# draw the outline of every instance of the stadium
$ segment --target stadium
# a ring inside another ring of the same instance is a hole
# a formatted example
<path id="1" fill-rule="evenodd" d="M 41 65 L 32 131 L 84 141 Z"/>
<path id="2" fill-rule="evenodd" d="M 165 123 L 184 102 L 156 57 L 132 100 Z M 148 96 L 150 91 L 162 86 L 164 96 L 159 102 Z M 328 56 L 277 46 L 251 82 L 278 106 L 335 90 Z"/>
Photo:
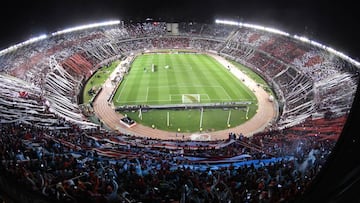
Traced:
<path id="1" fill-rule="evenodd" d="M 193 22 L 169 22 L 149 20 L 141 22 L 126 22 L 119 20 L 94 23 L 68 28 L 30 39 L 0 51 L 1 84 L 0 95 L 1 151 L 1 188 L 17 202 L 238 202 L 286 202 L 295 201 L 305 193 L 325 164 L 336 144 L 350 114 L 358 85 L 360 63 L 330 47 L 304 37 L 260 25 L 220 19 L 208 24 Z M 21 191 L 12 188 L 22 187 Z"/>

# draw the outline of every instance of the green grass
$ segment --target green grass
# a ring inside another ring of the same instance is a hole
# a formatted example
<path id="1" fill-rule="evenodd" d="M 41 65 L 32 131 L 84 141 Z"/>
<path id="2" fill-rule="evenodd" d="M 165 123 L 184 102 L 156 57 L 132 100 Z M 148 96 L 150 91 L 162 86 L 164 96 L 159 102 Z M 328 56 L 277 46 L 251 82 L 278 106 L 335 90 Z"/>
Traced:
<path id="1" fill-rule="evenodd" d="M 199 54 L 145 54 L 136 58 L 132 65 L 129 75 L 126 76 L 116 93 L 113 101 L 115 106 L 130 104 L 132 105 L 141 104 L 155 105 L 168 104 L 182 104 L 182 95 L 195 94 L 200 94 L 200 103 L 207 103 L 245 101 L 249 101 L 256 102 L 256 96 L 245 85 L 229 72 L 213 58 L 207 55 Z M 156 72 L 151 72 L 151 64 L 155 64 Z M 165 66 L 170 66 L 166 70 Z"/>
<path id="2" fill-rule="evenodd" d="M 250 119 L 255 113 L 257 108 L 257 100 L 252 91 L 213 58 L 207 55 L 201 54 L 146 54 L 138 56 L 133 62 L 129 74 L 125 76 L 120 86 L 116 92 L 113 101 L 115 106 L 128 105 L 150 105 L 183 104 L 182 94 L 189 98 L 187 102 L 198 102 L 194 95 L 200 95 L 200 103 L 207 103 L 250 101 L 253 103 L 249 106 L 248 118 Z M 169 111 L 171 115 L 171 126 L 167 126 L 166 121 L 167 110 L 152 110 L 143 114 L 143 120 L 138 119 L 138 112 L 122 112 L 138 122 L 148 126 L 154 125 L 159 129 L 175 131 L 179 128 L 184 132 L 195 132 L 199 131 L 200 116 L 200 110 L 185 110 Z M 227 122 L 229 110 L 215 109 L 205 109 L 203 117 L 203 131 L 209 131 L 218 130 L 227 128 Z M 233 110 L 230 122 L 232 127 L 240 124 L 246 121 L 245 116 L 245 110 Z M 153 63 L 155 66 L 155 72 L 150 71 Z M 169 69 L 164 67 L 169 65 Z"/>
<path id="3" fill-rule="evenodd" d="M 118 60 L 113 62 L 108 66 L 104 66 L 97 70 L 98 71 L 94 73 L 87 82 L 83 91 L 83 103 L 85 104 L 89 104 L 89 103 L 92 99 L 94 95 L 92 95 L 88 93 L 91 88 L 92 88 L 96 90 L 100 88 L 109 77 L 110 75 L 114 70 L 120 62 Z"/>
<path id="4" fill-rule="evenodd" d="M 265 91 L 266 91 L 272 95 L 275 96 L 275 95 L 272 90 L 269 86 L 267 82 L 260 76 L 255 72 L 249 68 L 235 61 L 231 60 L 228 61 L 232 64 L 245 74 L 247 75 L 253 80 L 257 83 L 261 85 Z"/>
<path id="5" fill-rule="evenodd" d="M 200 131 L 200 109 L 193 109 L 189 110 L 151 110 L 142 114 L 142 120 L 138 117 L 139 113 L 138 111 L 128 112 L 123 112 L 121 113 L 126 114 L 131 118 L 137 122 L 150 126 L 154 125 L 158 129 L 176 132 L 180 129 L 180 132 L 196 132 Z M 229 111 L 231 111 L 230 116 L 229 122 L 231 127 L 239 125 L 246 121 L 246 109 L 239 108 L 237 109 L 204 109 L 203 115 L 202 128 L 202 132 L 210 132 L 224 129 L 228 127 L 227 122 L 229 115 Z M 248 114 L 248 120 L 255 114 L 257 107 L 256 105 L 251 105 Z M 169 127 L 167 124 L 167 112 L 169 112 Z"/>

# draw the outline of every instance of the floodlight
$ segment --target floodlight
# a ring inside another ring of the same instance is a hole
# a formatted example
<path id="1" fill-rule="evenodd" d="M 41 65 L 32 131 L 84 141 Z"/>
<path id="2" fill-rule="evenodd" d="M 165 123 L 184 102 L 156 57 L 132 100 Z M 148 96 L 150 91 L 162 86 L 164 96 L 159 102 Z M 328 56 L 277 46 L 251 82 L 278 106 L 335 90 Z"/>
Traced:
<path id="1" fill-rule="evenodd" d="M 63 30 L 52 33 L 52 36 L 63 34 L 67 33 L 81 30 L 86 29 L 98 27 L 104 26 L 115 25 L 120 23 L 120 21 L 119 20 L 116 20 L 112 21 L 108 21 L 97 23 L 95 23 L 84 25 L 74 27 L 65 29 Z"/>
<path id="2" fill-rule="evenodd" d="M 214 23 L 220 24 L 233 25 L 237 26 L 241 26 L 254 29 L 261 30 L 272 33 L 291 37 L 302 42 L 310 44 L 327 51 L 343 59 L 348 61 L 357 67 L 360 67 L 360 62 L 359 62 L 340 52 L 339 52 L 332 48 L 311 40 L 306 37 L 302 36 L 294 35 L 290 35 L 290 34 L 274 28 L 264 27 L 264 26 L 246 23 L 236 22 L 235 21 L 223 20 L 216 19 Z"/>
<path id="3" fill-rule="evenodd" d="M 41 36 L 31 38 L 23 42 L 16 44 L 5 49 L 0 51 L 0 56 L 2 56 L 2 55 L 13 51 L 19 48 L 32 43 L 42 40 L 48 37 L 47 36 L 46 34 L 45 34 L 44 34 L 40 35 Z"/>

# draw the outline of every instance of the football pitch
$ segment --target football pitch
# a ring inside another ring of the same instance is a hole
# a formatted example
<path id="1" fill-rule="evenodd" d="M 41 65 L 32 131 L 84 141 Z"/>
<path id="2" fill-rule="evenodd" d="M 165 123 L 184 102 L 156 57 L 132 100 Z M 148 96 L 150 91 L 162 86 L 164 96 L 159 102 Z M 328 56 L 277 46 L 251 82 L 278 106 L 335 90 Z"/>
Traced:
<path id="1" fill-rule="evenodd" d="M 146 54 L 137 57 L 132 64 L 130 72 L 124 79 L 116 93 L 114 99 L 114 106 L 125 105 L 165 104 L 200 103 L 212 103 L 225 102 L 248 101 L 256 101 L 255 95 L 240 81 L 235 77 L 213 58 L 207 55 L 199 54 Z M 154 65 L 154 72 L 151 70 Z"/>
<path id="2" fill-rule="evenodd" d="M 239 102 L 251 102 L 247 109 L 234 109 L 231 117 L 228 109 L 207 109 L 200 115 L 200 110 L 151 110 L 141 114 L 141 120 L 138 112 L 120 112 L 126 114 L 136 121 L 149 126 L 153 125 L 160 129 L 174 131 L 179 130 L 189 132 L 195 132 L 199 131 L 199 122 L 204 130 L 217 130 L 226 128 L 230 122 L 232 126 L 240 124 L 255 114 L 257 107 L 257 100 L 253 92 L 216 60 L 210 56 L 205 54 L 187 53 L 172 54 L 168 53 L 153 53 L 140 55 L 136 57 L 131 65 L 129 73 L 125 75 L 121 84 L 114 95 L 113 102 L 115 106 L 134 105 L 165 105 L 188 104 L 203 104 Z"/>

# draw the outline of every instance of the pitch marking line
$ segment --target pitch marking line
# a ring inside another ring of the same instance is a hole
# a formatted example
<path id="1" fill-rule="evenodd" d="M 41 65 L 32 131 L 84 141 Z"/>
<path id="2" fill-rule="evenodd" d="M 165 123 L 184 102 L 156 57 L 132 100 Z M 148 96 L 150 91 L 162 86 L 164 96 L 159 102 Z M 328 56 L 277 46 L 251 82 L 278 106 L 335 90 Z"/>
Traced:
<path id="1" fill-rule="evenodd" d="M 119 102 L 122 94 L 124 90 L 126 87 L 128 79 L 126 79 L 125 84 L 124 82 L 123 87 L 120 92 L 118 97 L 116 98 L 116 102 Z"/>
<path id="2" fill-rule="evenodd" d="M 178 101 L 180 105 L 182 103 L 181 99 L 177 100 L 176 99 L 172 100 L 166 99 L 164 100 L 135 100 L 123 102 L 119 102 L 119 104 L 123 104 L 126 105 L 124 104 L 134 103 L 138 103 L 143 104 L 147 102 L 165 102 L 174 101 Z M 252 101 L 254 100 L 240 100 L 226 99 L 222 99 L 216 102 L 213 103 L 219 103 L 225 101 Z M 205 98 L 200 100 L 210 101 L 213 100 L 209 98 Z M 204 94 L 202 95 L 207 95 L 205 94 Z"/>
<path id="3" fill-rule="evenodd" d="M 181 97 L 183 97 L 181 96 L 185 94 L 170 94 L 169 96 L 169 100 L 172 101 L 182 101 Z M 199 94 L 200 96 L 200 101 L 210 101 L 212 100 L 209 96 L 208 94 Z M 172 99 L 172 98 L 176 97 L 181 99 Z M 226 99 L 224 100 L 228 100 L 230 99 Z"/>
<path id="4" fill-rule="evenodd" d="M 223 90 L 228 98 L 228 99 L 232 99 L 231 98 L 230 96 L 224 88 L 225 87 L 220 86 Z"/>
<path id="5" fill-rule="evenodd" d="M 147 89 L 145 100 L 146 102 L 148 100 L 149 88 L 148 86 Z"/>
<path id="6" fill-rule="evenodd" d="M 124 102 L 118 102 L 121 104 L 138 103 L 145 104 L 143 103 L 150 102 L 168 102 L 172 101 L 179 102 L 179 104 L 182 103 L 181 99 L 171 99 L 175 97 L 179 97 L 182 98 L 179 96 L 183 94 L 170 94 L 169 97 L 169 99 L 159 100 L 131 100 Z M 217 102 L 214 103 L 218 103 L 224 101 L 256 101 L 254 100 L 248 100 L 240 99 L 236 100 L 232 99 L 222 99 Z M 203 95 L 209 98 L 201 98 L 202 101 L 210 101 L 214 99 L 210 99 L 210 97 L 206 94 L 200 94 L 200 96 Z"/>
<path id="7" fill-rule="evenodd" d="M 210 101 L 211 100 L 209 96 L 207 95 L 209 94 L 200 94 L 200 99 L 203 100 L 209 100 Z M 208 98 L 201 99 L 201 95 L 204 95 Z"/>
<path id="8" fill-rule="evenodd" d="M 180 97 L 181 97 L 182 94 L 189 94 L 188 91 L 188 89 L 181 89 L 184 88 L 190 88 L 188 87 L 195 88 L 220 88 L 219 92 L 220 91 L 222 87 L 222 91 L 225 91 L 225 93 L 227 97 L 228 98 L 223 100 L 234 100 L 236 99 L 232 99 L 227 93 L 222 86 L 212 86 L 194 85 L 185 85 L 181 86 L 175 85 L 173 86 L 161 86 L 147 87 L 147 91 L 146 96 L 147 94 L 146 101 L 148 98 L 149 93 L 151 93 L 151 89 L 160 89 L 167 88 L 165 89 L 171 88 L 173 87 L 178 89 L 181 93 L 182 92 L 181 94 L 177 94 Z M 177 100 L 173 100 L 172 97 L 176 95 L 176 94 L 170 94 L 169 96 L 169 100 L 167 101 L 179 101 Z M 204 93 L 197 93 L 201 96 L 202 95 L 207 95 L 207 96 L 209 98 L 204 100 L 212 100 L 208 95 L 208 94 Z M 165 95 L 164 95 L 160 97 L 163 98 L 164 98 Z M 182 90 L 184 91 L 181 91 Z"/>
<path id="9" fill-rule="evenodd" d="M 167 88 L 171 87 L 169 88 L 176 87 L 180 88 L 187 87 L 198 87 L 213 88 L 217 88 L 221 87 L 224 88 L 221 86 L 213 86 L 197 85 L 175 85 L 169 86 L 166 85 L 162 86 L 155 86 L 151 87 L 151 86 L 147 88 Z"/>
<path id="10" fill-rule="evenodd" d="M 166 100 L 132 100 L 120 103 L 118 104 L 124 104 L 135 103 L 139 103 L 143 104 L 149 102 L 167 102 L 171 101 L 168 99 L 164 99 Z M 179 103 L 181 103 L 181 100 L 179 100 Z M 176 101 L 175 99 L 174 101 Z"/>

